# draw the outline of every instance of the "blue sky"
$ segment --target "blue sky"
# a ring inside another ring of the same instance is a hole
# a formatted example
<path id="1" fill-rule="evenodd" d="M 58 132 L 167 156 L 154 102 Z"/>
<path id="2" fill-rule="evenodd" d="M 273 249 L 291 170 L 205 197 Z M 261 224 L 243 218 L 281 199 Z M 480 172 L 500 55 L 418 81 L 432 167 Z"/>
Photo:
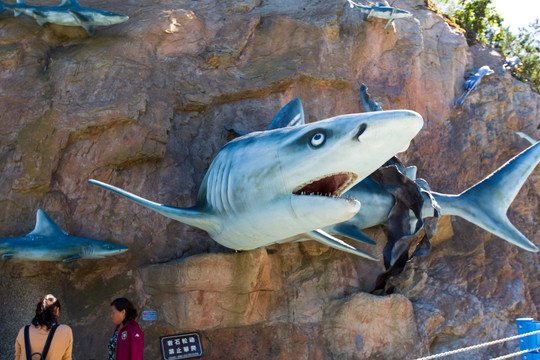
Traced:
<path id="1" fill-rule="evenodd" d="M 538 18 L 540 18 L 540 0 L 493 0 L 492 4 L 494 5 L 497 11 L 504 19 L 504 26 L 509 27 L 512 32 L 517 33 L 519 28 L 526 26 Z M 432 0 L 443 12 L 450 13 L 457 6 L 458 0 Z"/>
<path id="2" fill-rule="evenodd" d="M 510 30 L 515 33 L 521 27 L 525 27 L 536 19 L 540 17 L 540 0 L 493 0 L 493 3 L 497 11 L 505 20 L 504 25 L 510 27 Z"/>

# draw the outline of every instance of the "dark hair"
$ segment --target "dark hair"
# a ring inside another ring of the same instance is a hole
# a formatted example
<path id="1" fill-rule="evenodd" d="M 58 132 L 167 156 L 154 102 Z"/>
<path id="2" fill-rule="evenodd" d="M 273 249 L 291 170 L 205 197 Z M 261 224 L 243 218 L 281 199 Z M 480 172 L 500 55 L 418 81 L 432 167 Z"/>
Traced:
<path id="1" fill-rule="evenodd" d="M 61 307 L 59 300 L 52 295 L 49 294 L 42 297 L 37 304 L 36 311 L 35 315 L 31 322 L 35 326 L 45 326 L 49 331 L 58 320 L 58 316 L 56 312 L 56 308 L 60 309 Z"/>
<path id="2" fill-rule="evenodd" d="M 127 321 L 134 320 L 137 316 L 137 311 L 133 304 L 127 299 L 125 298 L 118 298 L 113 301 L 112 301 L 110 305 L 113 306 L 119 311 L 125 310 L 126 311 L 125 320 L 124 318 L 123 323 L 124 325 Z"/>

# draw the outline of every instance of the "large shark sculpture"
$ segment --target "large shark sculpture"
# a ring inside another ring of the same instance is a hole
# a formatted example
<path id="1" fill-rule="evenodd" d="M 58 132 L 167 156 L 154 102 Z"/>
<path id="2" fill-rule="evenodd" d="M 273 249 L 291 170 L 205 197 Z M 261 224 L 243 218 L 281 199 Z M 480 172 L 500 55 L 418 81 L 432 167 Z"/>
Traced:
<path id="1" fill-rule="evenodd" d="M 376 244 L 361 230 L 380 225 L 386 225 L 400 234 L 389 240 L 384 252 L 385 265 L 390 268 L 399 260 L 407 260 L 411 239 L 407 236 L 418 232 L 425 219 L 445 215 L 452 215 L 460 217 L 509 242 L 526 250 L 535 252 L 539 249 L 521 233 L 509 220 L 506 214 L 510 205 L 528 177 L 540 161 L 540 143 L 527 136 L 532 145 L 510 160 L 484 179 L 460 194 L 446 194 L 432 191 L 425 180 L 416 178 L 416 167 L 404 168 L 397 159 L 393 159 L 347 191 L 345 195 L 357 199 L 362 205 L 361 210 L 344 222 L 330 225 L 322 229 L 325 233 L 342 236 L 371 244 Z M 269 129 L 300 126 L 304 123 L 304 113 L 300 99 L 294 99 L 281 110 L 271 123 Z M 381 111 L 381 106 L 370 98 L 365 84 L 361 87 L 362 101 L 367 111 Z M 405 218 L 409 226 L 404 233 L 397 230 L 392 222 L 402 224 Z M 303 235 L 318 240 L 308 233 Z M 408 212 L 415 212 L 411 217 Z"/>
<path id="2" fill-rule="evenodd" d="M 42 210 L 38 209 L 36 217 L 36 224 L 34 230 L 25 236 L 10 238 L 0 238 L 0 256 L 5 259 L 13 258 L 38 261 L 62 261 L 66 262 L 84 258 L 89 259 L 96 259 L 114 255 L 127 251 L 127 247 L 120 245 L 81 237 L 71 236 L 66 233 Z"/>
<path id="3" fill-rule="evenodd" d="M 389 20 L 383 29 L 385 29 L 396 19 L 403 18 L 407 18 L 413 15 L 408 11 L 389 6 L 381 2 L 368 6 L 357 3 L 351 0 L 348 0 L 350 7 L 353 8 L 355 7 L 366 16 L 367 20 L 368 19 L 373 16 L 374 17 Z"/>
<path id="4" fill-rule="evenodd" d="M 96 180 L 88 180 L 93 184 L 112 191 L 168 217 L 205 230 L 217 242 L 232 249 L 249 250 L 277 243 L 306 240 L 306 234 L 318 241 L 335 248 L 372 259 L 376 258 L 334 237 L 320 229 L 327 226 L 345 221 L 357 213 L 361 205 L 357 199 L 341 196 L 348 190 L 378 168 L 395 154 L 406 149 L 423 124 L 423 119 L 418 113 L 405 110 L 343 115 L 305 125 L 302 115 L 284 110 L 269 130 L 244 135 L 226 144 L 215 157 L 201 184 L 196 205 L 189 208 L 179 208 L 164 205 L 147 200 L 123 190 Z M 293 124 L 298 120 L 297 126 L 280 126 L 283 121 Z"/>
<path id="5" fill-rule="evenodd" d="M 57 6 L 42 7 L 25 4 L 22 0 L 17 0 L 16 4 L 6 4 L 0 0 L 0 12 L 4 10 L 11 10 L 17 16 L 24 14 L 34 18 L 41 27 L 49 23 L 53 23 L 68 26 L 81 26 L 92 36 L 95 31 L 95 26 L 104 26 L 118 24 L 126 21 L 130 18 L 127 16 L 108 11 L 83 7 L 79 4 L 77 0 L 62 0 L 61 4 Z"/>

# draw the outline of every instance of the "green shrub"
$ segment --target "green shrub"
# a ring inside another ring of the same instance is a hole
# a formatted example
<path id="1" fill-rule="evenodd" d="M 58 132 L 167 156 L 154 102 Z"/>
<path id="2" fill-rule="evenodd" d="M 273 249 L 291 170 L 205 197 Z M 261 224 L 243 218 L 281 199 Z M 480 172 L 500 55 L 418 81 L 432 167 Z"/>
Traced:
<path id="1" fill-rule="evenodd" d="M 509 29 L 502 26 L 503 18 L 492 5 L 492 0 L 434 0 L 435 3 L 452 11 L 450 18 L 465 31 L 467 40 L 470 45 L 479 42 L 483 42 L 501 51 L 503 55 L 509 57 L 516 56 L 520 57 L 521 65 L 514 69 L 509 70 L 515 77 L 532 85 L 535 90 L 540 92 L 540 24 L 537 20 L 524 28 L 520 28 L 517 34 L 512 33 Z"/>

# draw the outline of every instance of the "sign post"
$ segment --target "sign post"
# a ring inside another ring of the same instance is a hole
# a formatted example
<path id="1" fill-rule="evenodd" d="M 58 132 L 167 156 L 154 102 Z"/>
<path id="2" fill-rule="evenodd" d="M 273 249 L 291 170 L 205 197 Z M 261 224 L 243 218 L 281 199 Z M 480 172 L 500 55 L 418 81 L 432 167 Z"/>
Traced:
<path id="1" fill-rule="evenodd" d="M 190 333 L 188 334 L 184 334 L 160 337 L 160 341 L 163 360 L 174 360 L 198 357 L 202 356 L 203 353 L 199 335 L 198 333 Z"/>

